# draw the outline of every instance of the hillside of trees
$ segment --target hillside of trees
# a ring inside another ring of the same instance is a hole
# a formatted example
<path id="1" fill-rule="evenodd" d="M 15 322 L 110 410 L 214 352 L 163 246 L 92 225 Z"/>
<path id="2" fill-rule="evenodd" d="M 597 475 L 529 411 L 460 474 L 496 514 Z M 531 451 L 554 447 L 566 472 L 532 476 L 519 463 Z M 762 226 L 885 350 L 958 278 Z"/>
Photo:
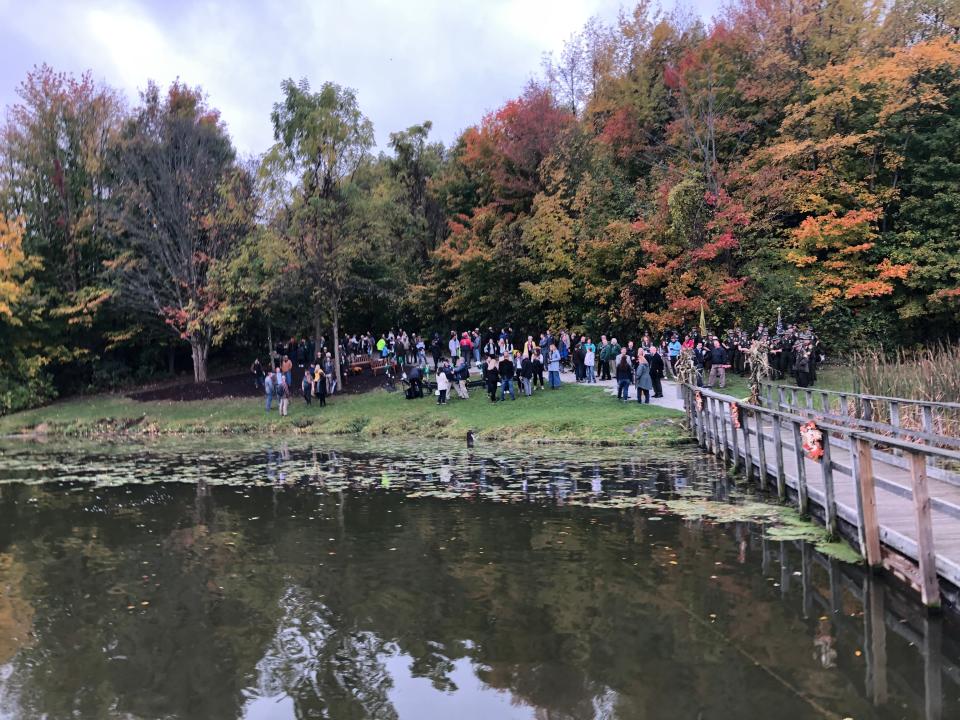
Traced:
<path id="1" fill-rule="evenodd" d="M 960 315 L 960 1 L 735 0 L 709 23 L 683 13 L 663 14 L 644 1 L 609 24 L 591 20 L 518 96 L 470 126 L 450 148 L 431 140 L 429 121 L 394 133 L 378 153 L 358 93 L 333 82 L 283 81 L 269 113 L 276 143 L 257 158 L 238 158 L 225 122 L 200 89 L 179 82 L 166 89 L 149 83 L 134 107 L 111 87 L 41 65 L 23 79 L 17 103 L 7 108 L 0 137 L 0 413 L 40 403 L 55 396 L 142 380 L 177 367 L 205 381 L 210 357 L 247 358 L 281 336 L 406 329 L 426 331 L 492 325 L 630 334 L 693 325 L 703 308 L 712 329 L 784 319 L 811 323 L 835 353 L 879 342 L 890 348 L 959 335 Z"/>

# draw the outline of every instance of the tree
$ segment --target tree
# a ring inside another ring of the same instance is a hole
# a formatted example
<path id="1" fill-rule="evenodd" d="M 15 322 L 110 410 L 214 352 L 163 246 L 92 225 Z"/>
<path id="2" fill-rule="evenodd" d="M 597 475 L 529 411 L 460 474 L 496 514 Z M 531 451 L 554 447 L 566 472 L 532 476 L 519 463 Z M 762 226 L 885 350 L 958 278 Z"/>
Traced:
<path id="1" fill-rule="evenodd" d="M 395 218 L 394 223 L 394 236 L 400 244 L 396 251 L 411 260 L 411 264 L 422 267 L 445 233 L 445 221 L 443 210 L 431 186 L 431 180 L 438 172 L 444 160 L 444 149 L 442 143 L 430 143 L 428 139 L 432 124 L 429 120 L 420 125 L 414 125 L 401 132 L 391 133 L 389 143 L 395 155 L 387 161 L 389 176 L 395 181 L 398 190 L 394 197 Z"/>
<path id="2" fill-rule="evenodd" d="M 21 330 L 21 342 L 35 342 L 34 354 L 55 366 L 54 380 L 64 390 L 83 382 L 103 347 L 103 336 L 122 320 L 109 313 L 110 293 L 104 278 L 103 262 L 113 253 L 106 213 L 108 197 L 106 158 L 111 138 L 122 118 L 124 106 L 116 91 L 95 82 L 89 72 L 75 78 L 44 65 L 33 69 L 17 89 L 18 101 L 7 109 L 5 123 L 0 134 L 0 213 L 23 222 L 23 252 L 36 260 L 25 277 L 31 280 L 36 312 Z"/>
<path id="3" fill-rule="evenodd" d="M 252 215 L 250 179 L 236 166 L 234 150 L 216 111 L 206 106 L 200 91 L 175 82 L 163 97 L 155 84 L 150 84 L 135 115 L 125 124 L 113 152 L 115 221 L 121 252 L 109 265 L 116 275 L 123 304 L 140 313 L 158 315 L 176 335 L 191 345 L 195 382 L 206 382 L 210 345 L 219 340 L 224 299 L 213 292 L 212 271 L 216 264 L 225 260 L 241 238 L 249 232 Z"/>
<path id="4" fill-rule="evenodd" d="M 28 289 L 24 277 L 28 268 L 27 258 L 23 251 L 22 243 L 24 230 L 22 219 L 9 220 L 0 214 L 0 321 L 19 325 L 20 323 L 15 314 L 15 306 Z"/>
<path id="5" fill-rule="evenodd" d="M 271 115 L 276 143 L 266 159 L 266 166 L 275 174 L 293 174 L 299 181 L 284 211 L 288 236 L 293 244 L 302 281 L 314 313 L 315 336 L 319 346 L 321 323 L 325 312 L 329 314 L 332 326 L 336 377 L 340 383 L 339 331 L 343 308 L 350 294 L 364 284 L 356 271 L 356 264 L 363 259 L 374 234 L 372 217 L 366 211 L 368 197 L 357 178 L 374 144 L 372 124 L 360 111 L 355 92 L 331 82 L 324 83 L 319 92 L 312 92 L 306 78 L 298 84 L 289 79 L 282 83 L 283 99 L 275 105 Z"/>

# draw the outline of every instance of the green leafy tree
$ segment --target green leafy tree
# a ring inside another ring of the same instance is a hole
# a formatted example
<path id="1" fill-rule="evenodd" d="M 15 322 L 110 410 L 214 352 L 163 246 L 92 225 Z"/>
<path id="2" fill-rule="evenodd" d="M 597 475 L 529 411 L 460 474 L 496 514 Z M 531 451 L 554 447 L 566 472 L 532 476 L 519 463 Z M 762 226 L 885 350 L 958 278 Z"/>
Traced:
<path id="1" fill-rule="evenodd" d="M 313 311 L 315 335 L 319 341 L 323 318 L 328 315 L 332 328 L 336 375 L 340 382 L 339 338 L 344 307 L 353 294 L 370 288 L 358 267 L 364 262 L 379 234 L 377 220 L 371 210 L 369 185 L 361 181 L 361 174 L 369 165 L 369 153 L 374 144 L 372 123 L 362 114 L 354 91 L 330 82 L 324 83 L 318 92 L 313 92 L 305 79 L 297 83 L 287 79 L 282 85 L 283 99 L 275 105 L 271 115 L 276 143 L 264 162 L 268 172 L 276 175 L 293 175 L 298 181 L 283 209 L 283 220 L 286 234 L 293 247 L 301 283 Z"/>

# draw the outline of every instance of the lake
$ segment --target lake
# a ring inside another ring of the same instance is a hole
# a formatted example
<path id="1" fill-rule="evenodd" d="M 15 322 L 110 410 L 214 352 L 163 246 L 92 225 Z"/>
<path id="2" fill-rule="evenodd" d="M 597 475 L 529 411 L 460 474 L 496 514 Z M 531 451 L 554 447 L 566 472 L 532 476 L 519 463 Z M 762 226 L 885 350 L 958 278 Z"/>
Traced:
<path id="1" fill-rule="evenodd" d="M 230 442 L 194 439 L 136 445 L 4 444 L 0 459 L 0 718 L 484 719 L 779 718 L 960 718 L 960 635 L 954 613 L 927 619 L 907 592 L 795 541 L 773 541 L 760 524 L 737 520 L 733 505 L 745 501 L 719 462 L 694 448 L 649 458 L 637 450 L 552 447 L 468 450 L 430 443 Z M 730 522 L 674 516 L 656 500 L 724 503 Z"/>

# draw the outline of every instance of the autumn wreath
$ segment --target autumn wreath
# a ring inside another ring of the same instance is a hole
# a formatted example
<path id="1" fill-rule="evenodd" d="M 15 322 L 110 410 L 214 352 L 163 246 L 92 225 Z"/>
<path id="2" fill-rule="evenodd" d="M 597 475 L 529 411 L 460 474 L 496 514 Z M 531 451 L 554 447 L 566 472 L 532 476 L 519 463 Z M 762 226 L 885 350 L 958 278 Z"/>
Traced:
<path id="1" fill-rule="evenodd" d="M 737 429 L 741 428 L 740 413 L 740 409 L 738 403 L 731 403 L 730 408 L 730 414 L 731 424 L 733 428 Z"/>
<path id="2" fill-rule="evenodd" d="M 800 431 L 802 442 L 802 447 L 809 459 L 816 460 L 820 460 L 823 456 L 823 439 L 822 432 L 813 421 L 809 421 L 801 426 Z"/>

